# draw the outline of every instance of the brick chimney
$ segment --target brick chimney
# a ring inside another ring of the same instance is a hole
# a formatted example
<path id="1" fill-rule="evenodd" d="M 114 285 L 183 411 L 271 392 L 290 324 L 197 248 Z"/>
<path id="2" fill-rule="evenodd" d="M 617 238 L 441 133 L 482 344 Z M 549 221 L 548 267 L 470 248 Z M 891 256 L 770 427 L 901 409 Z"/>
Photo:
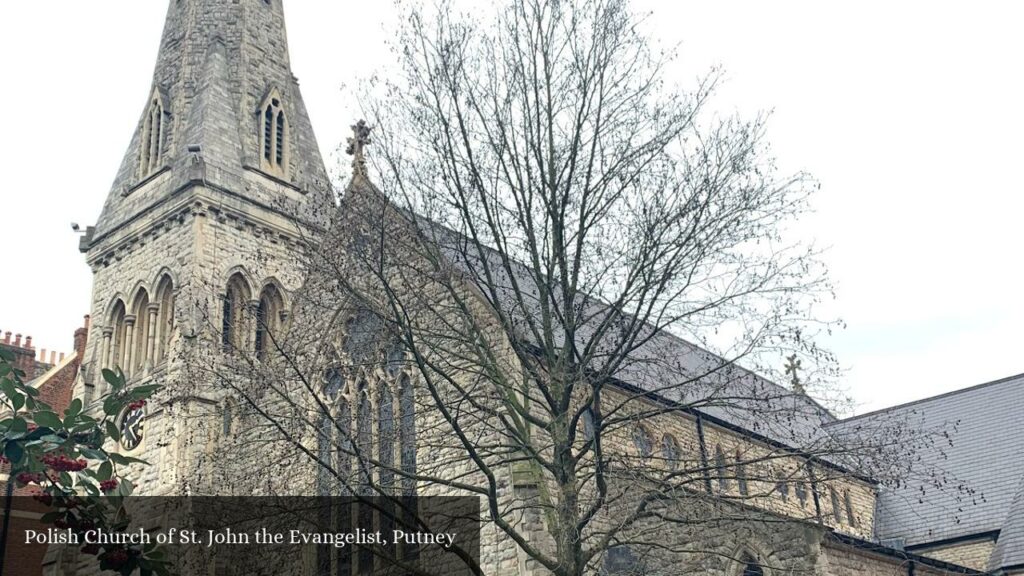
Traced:
<path id="1" fill-rule="evenodd" d="M 83 325 L 74 332 L 74 349 L 77 354 L 80 362 L 84 358 L 86 345 L 88 336 L 88 332 L 90 325 L 90 316 L 85 314 Z"/>
<path id="2" fill-rule="evenodd" d="M 35 362 L 36 352 L 32 345 L 32 336 L 27 336 L 23 344 L 22 339 L 22 334 L 16 334 L 12 342 L 11 332 L 6 332 L 3 340 L 0 345 L 15 355 L 13 366 L 25 373 L 24 379 L 26 382 L 36 377 Z"/>

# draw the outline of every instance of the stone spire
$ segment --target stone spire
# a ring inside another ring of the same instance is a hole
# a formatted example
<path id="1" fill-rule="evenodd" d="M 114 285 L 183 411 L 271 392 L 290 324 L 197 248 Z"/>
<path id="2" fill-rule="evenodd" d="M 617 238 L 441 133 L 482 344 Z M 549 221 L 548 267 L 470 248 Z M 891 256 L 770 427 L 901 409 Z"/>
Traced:
<path id="1" fill-rule="evenodd" d="M 98 240 L 198 180 L 269 206 L 286 195 L 299 218 L 319 223 L 320 216 L 333 202 L 328 176 L 295 78 L 291 73 L 282 0 L 170 0 L 155 71 L 143 112 L 91 239 Z M 297 193 L 283 194 L 282 187 Z"/>

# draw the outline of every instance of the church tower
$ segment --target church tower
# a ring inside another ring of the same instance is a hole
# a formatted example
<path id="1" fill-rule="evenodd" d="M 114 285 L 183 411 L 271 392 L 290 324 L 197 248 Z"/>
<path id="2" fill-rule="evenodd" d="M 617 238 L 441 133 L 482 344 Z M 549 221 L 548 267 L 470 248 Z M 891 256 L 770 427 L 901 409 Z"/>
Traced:
<path id="1" fill-rule="evenodd" d="M 210 441 L 192 437 L 195 428 L 188 417 L 229 411 L 213 383 L 215 372 L 194 369 L 223 363 L 238 348 L 259 353 L 267 345 L 267 329 L 287 323 L 288 295 L 299 287 L 303 277 L 302 255 L 316 241 L 334 209 L 334 196 L 289 59 L 282 0 L 170 0 L 156 66 L 140 119 L 97 222 L 82 240 L 81 248 L 93 272 L 92 313 L 94 321 L 77 394 L 89 403 L 107 392 L 100 370 L 120 366 L 131 384 L 159 383 L 165 387 L 142 411 L 122 415 L 120 450 L 152 462 L 136 483 L 141 494 L 167 494 L 210 491 L 191 482 L 202 455 L 195 452 Z"/>

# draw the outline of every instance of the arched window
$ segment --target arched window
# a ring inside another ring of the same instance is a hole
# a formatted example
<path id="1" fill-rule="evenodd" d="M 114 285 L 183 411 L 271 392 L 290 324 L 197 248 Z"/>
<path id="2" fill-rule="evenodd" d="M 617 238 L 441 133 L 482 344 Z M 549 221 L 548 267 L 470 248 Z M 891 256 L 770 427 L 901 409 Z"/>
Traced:
<path id="1" fill-rule="evenodd" d="M 807 502 L 807 497 L 808 495 L 806 487 L 803 482 L 797 482 L 794 488 L 794 492 L 796 496 L 799 501 L 801 506 L 805 506 Z"/>
<path id="2" fill-rule="evenodd" d="M 261 293 L 256 315 L 255 349 L 258 358 L 264 359 L 268 350 L 273 350 L 275 346 L 274 337 L 278 334 L 281 323 L 281 316 L 283 309 L 283 304 L 281 296 L 277 288 L 272 284 L 268 284 Z"/>
<path id="3" fill-rule="evenodd" d="M 241 274 L 235 274 L 229 280 L 223 298 L 222 321 L 222 345 L 225 352 L 231 354 L 237 349 L 246 349 L 245 308 L 250 298 L 250 292 L 247 284 Z"/>
<path id="4" fill-rule="evenodd" d="M 260 118 L 262 125 L 261 135 L 262 163 L 264 169 L 279 175 L 284 175 L 287 158 L 287 121 L 280 97 L 274 92 L 265 100 L 260 112 Z"/>
<path id="5" fill-rule="evenodd" d="M 581 416 L 583 436 L 585 442 L 593 441 L 595 437 L 595 428 L 594 415 L 591 407 L 586 407 Z"/>
<path id="6" fill-rule="evenodd" d="M 417 471 L 415 405 L 414 392 L 409 375 L 404 374 L 399 378 L 398 389 L 398 402 L 400 423 L 399 428 L 400 456 L 400 464 L 402 471 L 411 474 Z M 415 486 L 411 478 L 403 479 L 403 494 L 413 494 Z"/>
<path id="7" fill-rule="evenodd" d="M 380 488 L 389 493 L 394 493 L 395 481 L 393 468 L 394 464 L 394 449 L 396 437 L 395 424 L 394 397 L 390 386 L 385 382 L 379 382 L 377 393 L 377 430 L 378 458 L 381 464 L 378 475 Z M 381 507 L 380 522 L 381 530 L 386 534 L 391 532 L 394 527 L 394 508 L 390 499 L 383 499 L 380 503 Z"/>
<path id="8" fill-rule="evenodd" d="M 640 456 L 646 458 L 653 455 L 653 442 L 649 432 L 648 432 L 646 428 L 639 424 L 636 424 L 633 428 L 632 432 L 633 442 L 636 449 Z"/>
<path id="9" fill-rule="evenodd" d="M 159 305 L 158 321 L 156 329 L 157 341 L 155 362 L 159 363 L 167 360 L 171 336 L 174 328 L 174 289 L 172 279 L 168 276 L 164 276 L 159 282 L 156 294 L 157 301 Z"/>
<path id="10" fill-rule="evenodd" d="M 738 448 L 735 453 L 735 468 L 739 491 L 741 495 L 746 496 L 749 494 L 749 488 L 747 475 L 746 464 L 743 460 L 742 455 Z"/>
<path id="11" fill-rule="evenodd" d="M 149 306 L 149 298 L 146 290 L 140 290 L 136 296 L 132 306 L 132 315 L 135 317 L 129 361 L 126 364 L 130 373 L 141 372 L 147 361 L 151 341 L 155 343 L 155 335 L 150 330 L 153 321 Z"/>
<path id="12" fill-rule="evenodd" d="M 109 318 L 110 336 L 111 340 L 108 344 L 105 361 L 105 367 L 112 369 L 122 366 L 124 363 L 123 357 L 124 343 L 126 336 L 126 308 L 123 300 L 117 300 L 112 309 Z"/>
<path id="13" fill-rule="evenodd" d="M 400 468 L 403 472 L 401 483 L 401 489 L 404 512 L 402 518 L 403 524 L 407 526 L 415 526 L 416 492 L 416 481 L 411 475 L 417 473 L 417 442 L 414 392 L 410 377 L 403 373 L 398 382 L 399 434 L 399 440 Z M 419 557 L 419 548 L 414 544 L 406 543 L 401 552 L 402 559 L 413 560 Z"/>
<path id="14" fill-rule="evenodd" d="M 678 443 L 672 435 L 667 434 L 662 438 L 661 447 L 662 456 L 670 470 L 675 470 L 679 467 L 680 455 L 680 448 Z"/>
<path id="15" fill-rule="evenodd" d="M 788 501 L 789 495 L 789 484 L 783 480 L 776 483 L 776 490 L 781 496 L 784 501 Z"/>
<path id="16" fill-rule="evenodd" d="M 164 103 L 158 88 L 153 94 L 145 116 L 139 144 L 140 154 L 140 174 L 143 179 L 161 166 L 163 145 L 166 128 Z"/>
<path id="17" fill-rule="evenodd" d="M 356 403 L 356 429 L 355 434 L 356 448 L 360 459 L 367 459 L 372 457 L 372 439 L 371 406 L 367 381 L 360 378 L 358 385 Z M 360 466 L 360 489 L 366 491 L 370 485 L 369 470 L 367 466 Z"/>
<path id="18" fill-rule="evenodd" d="M 833 487 L 829 487 L 830 496 L 830 500 L 832 511 L 833 518 L 836 524 L 840 524 L 842 522 L 842 518 L 840 505 L 838 493 L 836 491 Z"/>
<path id="19" fill-rule="evenodd" d="M 742 569 L 739 576 L 764 576 L 764 570 L 753 556 L 745 553 L 741 558 L 740 562 Z"/>
<path id="20" fill-rule="evenodd" d="M 715 464 L 717 472 L 718 485 L 720 490 L 725 491 L 729 490 L 730 486 L 727 470 L 727 466 L 725 454 L 720 445 L 716 445 L 715 450 Z"/>
<path id="21" fill-rule="evenodd" d="M 856 527 L 857 523 L 850 494 L 848 490 L 844 490 L 844 501 L 847 519 L 849 525 Z"/>

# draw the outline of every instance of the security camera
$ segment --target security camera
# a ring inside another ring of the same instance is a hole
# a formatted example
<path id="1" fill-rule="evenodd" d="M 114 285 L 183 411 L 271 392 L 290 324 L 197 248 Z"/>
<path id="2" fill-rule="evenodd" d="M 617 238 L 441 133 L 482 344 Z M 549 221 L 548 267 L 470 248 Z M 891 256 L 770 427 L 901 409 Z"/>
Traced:
<path id="1" fill-rule="evenodd" d="M 80 230 L 80 226 L 78 223 L 74 222 L 72 222 L 71 225 L 72 230 L 75 232 L 79 232 Z"/>

